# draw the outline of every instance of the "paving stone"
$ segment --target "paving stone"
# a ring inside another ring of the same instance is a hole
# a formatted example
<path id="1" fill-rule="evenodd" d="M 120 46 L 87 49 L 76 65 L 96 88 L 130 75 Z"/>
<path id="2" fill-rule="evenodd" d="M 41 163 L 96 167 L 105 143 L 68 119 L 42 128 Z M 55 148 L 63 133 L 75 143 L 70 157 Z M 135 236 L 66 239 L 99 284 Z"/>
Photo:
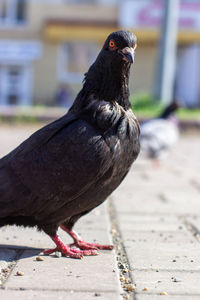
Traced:
<path id="1" fill-rule="evenodd" d="M 186 295 L 165 295 L 163 299 L 163 295 L 145 295 L 139 294 L 136 299 L 139 300 L 199 300 L 199 296 L 191 295 L 192 296 Z"/>
<path id="2" fill-rule="evenodd" d="M 138 243 L 142 242 L 146 243 L 150 246 L 153 244 L 165 243 L 166 244 L 175 244 L 180 246 L 178 247 L 180 247 L 188 243 L 198 243 L 196 239 L 191 234 L 186 231 L 175 232 L 173 231 L 163 231 L 165 232 L 159 231 L 149 231 L 151 232 L 144 231 L 146 232 L 138 231 L 134 231 L 128 230 L 130 231 L 123 231 L 122 236 L 125 246 L 129 248 L 131 247 L 133 243 Z"/>
<path id="3" fill-rule="evenodd" d="M 31 251 L 25 251 L 23 255 L 18 262 L 17 265 L 6 283 L 6 288 L 12 288 L 17 289 L 21 288 L 30 289 L 35 289 L 68 290 L 93 292 L 98 291 L 115 292 L 119 290 L 118 282 L 116 277 L 115 267 L 115 262 L 114 251 L 103 251 L 97 256 L 84 257 L 82 260 L 74 259 L 63 257 L 57 258 L 53 255 L 44 257 L 44 261 L 36 261 L 37 252 L 33 250 Z M 16 276 L 17 271 L 23 272 L 25 276 Z"/>
<path id="4" fill-rule="evenodd" d="M 187 209 L 189 203 L 190 205 L 194 204 L 198 205 L 199 193 L 199 192 L 195 190 L 192 186 L 186 186 L 188 187 L 183 187 L 180 189 L 179 187 L 171 189 L 167 189 L 163 191 L 163 194 L 168 201 L 173 203 L 176 204 L 180 204 L 179 210 L 179 214 L 182 212 L 187 212 L 182 210 L 181 207 L 182 205 L 184 209 Z M 190 211 L 191 210 L 187 211 L 189 213 Z"/>
<path id="5" fill-rule="evenodd" d="M 162 169 L 152 169 L 152 165 L 148 170 L 147 166 L 146 166 L 138 172 L 135 170 L 136 166 L 135 163 L 132 168 L 132 172 L 132 176 L 129 176 L 131 173 L 126 177 L 123 184 L 120 188 L 124 188 L 124 184 L 129 188 L 147 189 L 151 188 L 155 188 L 159 191 L 160 191 L 164 188 L 166 188 L 171 189 L 185 186 L 190 188 L 190 185 L 187 179 L 181 176 L 182 169 L 179 173 L 177 169 L 168 168 L 170 167 Z M 169 177 L 169 173 L 170 171 L 170 175 Z"/>
<path id="6" fill-rule="evenodd" d="M 184 271 L 193 270 L 200 271 L 200 255 L 199 257 L 200 249 L 200 243 L 193 244 L 187 243 L 174 244 L 176 243 L 169 243 L 168 245 L 165 243 L 149 243 L 139 242 L 135 243 L 129 244 L 130 247 L 126 248 L 127 253 L 130 264 L 132 269 L 137 269 L 142 270 L 146 269 L 173 270 L 180 270 Z"/>
<path id="7" fill-rule="evenodd" d="M 75 226 L 75 229 L 78 230 L 83 228 L 87 230 L 101 229 L 106 231 L 109 226 L 109 221 L 107 213 L 107 204 L 105 203 L 101 205 L 93 210 L 93 211 L 86 215 L 81 218 L 78 221 Z"/>
<path id="8" fill-rule="evenodd" d="M 116 293 L 106 293 L 97 291 L 92 293 L 88 292 L 82 292 L 52 291 L 51 290 L 47 291 L 43 290 L 39 291 L 35 290 L 26 290 L 22 291 L 16 290 L 0 290 L 0 299 L 11 300 L 15 299 L 26 300 L 36 300 L 34 299 L 41 300 L 81 300 L 92 300 L 96 299 L 101 300 L 117 300 L 122 298 Z"/>
<path id="9" fill-rule="evenodd" d="M 136 292 L 144 294 L 160 294 L 161 292 L 165 292 L 172 295 L 199 295 L 200 300 L 200 276 L 199 272 L 193 272 L 189 271 L 185 272 L 179 271 L 158 271 L 160 272 L 146 270 L 148 271 L 133 271 L 132 273 L 136 286 Z M 148 289 L 147 291 L 144 291 L 144 287 Z M 151 296 L 148 297 L 151 299 Z"/>
<path id="10" fill-rule="evenodd" d="M 181 226 L 183 229 L 183 224 L 178 220 L 177 216 L 170 216 L 166 215 L 162 216 L 158 215 L 145 215 L 143 214 L 135 215 L 136 214 L 119 213 L 117 217 L 121 230 L 127 231 L 131 230 L 132 231 L 177 231 Z"/>
<path id="11" fill-rule="evenodd" d="M 147 189 L 127 189 L 124 185 L 123 188 L 119 188 L 112 196 L 115 202 L 116 209 L 118 213 L 148 214 L 171 215 L 175 214 L 182 215 L 186 213 L 193 214 L 197 213 L 197 209 L 199 196 L 198 192 L 194 190 L 188 195 L 187 190 L 183 189 L 176 193 L 174 192 L 170 192 L 165 189 L 162 190 L 162 193 L 155 188 Z"/>
<path id="12" fill-rule="evenodd" d="M 26 228 L 15 226 L 7 226 L 0 229 L 0 247 L 7 248 L 11 248 L 9 247 L 16 248 L 28 248 L 26 247 L 41 248 L 51 246 L 53 246 L 53 242 L 51 240 L 46 234 L 42 232 L 38 232 L 35 228 Z"/>

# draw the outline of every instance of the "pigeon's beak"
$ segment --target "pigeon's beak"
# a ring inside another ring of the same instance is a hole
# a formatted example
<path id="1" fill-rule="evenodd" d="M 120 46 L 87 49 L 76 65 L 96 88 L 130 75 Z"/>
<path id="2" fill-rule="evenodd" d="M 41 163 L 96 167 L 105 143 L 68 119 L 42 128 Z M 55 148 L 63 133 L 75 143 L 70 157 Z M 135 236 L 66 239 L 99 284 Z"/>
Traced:
<path id="1" fill-rule="evenodd" d="M 134 48 L 130 47 L 126 47 L 122 49 L 122 53 L 124 54 L 123 60 L 125 60 L 127 62 L 133 63 L 134 61 Z"/>

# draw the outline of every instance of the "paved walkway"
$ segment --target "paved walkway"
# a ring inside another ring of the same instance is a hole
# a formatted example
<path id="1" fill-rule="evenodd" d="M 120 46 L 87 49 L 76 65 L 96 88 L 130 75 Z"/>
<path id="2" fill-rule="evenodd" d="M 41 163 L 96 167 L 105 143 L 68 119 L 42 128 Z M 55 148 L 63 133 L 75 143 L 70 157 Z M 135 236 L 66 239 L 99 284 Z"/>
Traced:
<path id="1" fill-rule="evenodd" d="M 44 234 L 32 229 L 26 229 L 14 227 L 5 227 L 0 230 L 0 278 L 1 282 L 0 299 L 12 300 L 20 298 L 20 300 L 44 299 L 53 300 L 74 300 L 78 299 L 89 300 L 93 299 L 110 300 L 125 299 L 148 300 L 170 299 L 179 300 L 195 300 L 200 299 L 200 177 L 200 161 L 199 157 L 200 141 L 198 134 L 182 137 L 179 143 L 159 168 L 140 157 L 121 186 L 113 194 L 105 204 L 80 220 L 76 227 L 77 231 L 88 241 L 98 241 L 104 243 L 112 242 L 115 246 L 115 251 L 101 251 L 99 256 L 85 257 L 81 260 L 75 260 L 63 257 L 49 256 L 42 256 L 44 260 L 38 261 L 37 258 L 42 248 L 54 246 L 51 240 Z M 12 127 L 0 125 L 0 156 L 4 155 L 36 129 L 36 126 L 28 127 Z M 66 242 L 70 242 L 70 238 L 62 234 Z"/>

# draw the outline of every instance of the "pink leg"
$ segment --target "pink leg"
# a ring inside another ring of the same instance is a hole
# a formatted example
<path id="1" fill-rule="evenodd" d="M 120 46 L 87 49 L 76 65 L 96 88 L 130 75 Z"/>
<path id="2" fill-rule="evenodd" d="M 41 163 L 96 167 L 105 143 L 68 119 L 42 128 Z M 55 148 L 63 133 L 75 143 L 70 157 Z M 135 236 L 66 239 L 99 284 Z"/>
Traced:
<path id="1" fill-rule="evenodd" d="M 152 164 L 154 168 L 160 168 L 161 166 L 161 164 L 159 160 L 157 159 L 153 159 Z"/>
<path id="2" fill-rule="evenodd" d="M 113 246 L 111 245 L 103 245 L 95 243 L 88 243 L 83 240 L 82 239 L 74 230 L 69 230 L 63 225 L 59 226 L 73 238 L 74 242 L 71 246 L 74 245 L 83 250 L 91 249 L 98 250 L 112 250 L 113 248 Z"/>
<path id="3" fill-rule="evenodd" d="M 55 243 L 57 247 L 54 249 L 48 249 L 43 251 L 44 253 L 44 254 L 48 255 L 54 252 L 58 252 L 57 251 L 61 252 L 63 256 L 65 256 L 73 258 L 77 258 L 81 259 L 84 256 L 95 255 L 99 254 L 95 251 L 93 250 L 82 250 L 71 248 L 71 247 L 64 244 L 58 235 L 57 235 L 54 237 L 51 236 L 52 239 Z"/>

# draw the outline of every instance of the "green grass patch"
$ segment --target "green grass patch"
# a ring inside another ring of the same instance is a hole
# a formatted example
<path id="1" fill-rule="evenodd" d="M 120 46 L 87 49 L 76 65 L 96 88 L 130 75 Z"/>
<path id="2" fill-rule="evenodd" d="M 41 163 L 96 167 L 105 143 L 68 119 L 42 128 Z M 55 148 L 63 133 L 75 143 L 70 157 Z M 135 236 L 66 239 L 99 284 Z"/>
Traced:
<path id="1" fill-rule="evenodd" d="M 186 120 L 195 120 L 200 121 L 200 108 L 192 109 L 186 109 L 182 108 L 176 113 L 178 114 L 176 114 L 179 119 Z"/>
<path id="2" fill-rule="evenodd" d="M 155 101 L 150 95 L 144 94 L 140 94 L 135 96 L 131 96 L 131 102 L 132 108 L 134 112 L 137 116 L 139 118 L 153 118 L 159 116 L 164 108 L 164 107 L 159 101 Z M 200 121 L 200 108 L 190 109 L 184 108 L 180 108 L 176 114 L 177 117 L 181 120 L 192 120 L 192 121 L 196 120 Z"/>

